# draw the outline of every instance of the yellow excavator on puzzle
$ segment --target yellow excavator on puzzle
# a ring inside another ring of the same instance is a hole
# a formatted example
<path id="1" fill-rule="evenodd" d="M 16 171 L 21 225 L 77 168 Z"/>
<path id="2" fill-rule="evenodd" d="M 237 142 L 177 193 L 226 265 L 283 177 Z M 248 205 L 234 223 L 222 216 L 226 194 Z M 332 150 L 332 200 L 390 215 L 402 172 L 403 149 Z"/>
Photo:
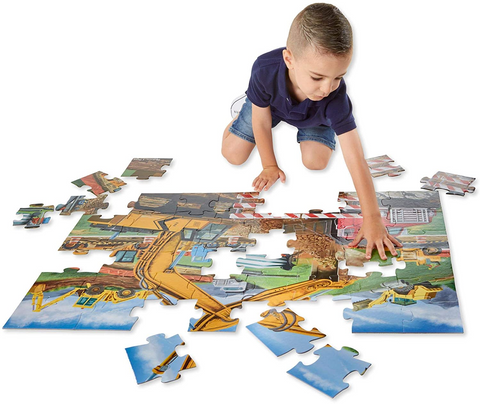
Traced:
<path id="1" fill-rule="evenodd" d="M 56 298 L 51 300 L 44 304 L 43 305 L 44 293 L 46 286 L 45 284 L 37 284 L 32 287 L 29 293 L 32 293 L 32 307 L 34 312 L 38 312 L 63 300 L 70 296 L 77 294 L 78 298 L 73 307 L 77 307 L 82 309 L 89 308 L 94 308 L 96 304 L 102 301 L 115 304 L 136 298 L 145 299 L 152 293 L 144 290 L 137 291 L 133 289 L 107 290 L 104 286 L 98 285 L 92 285 L 87 282 L 86 287 L 77 287 Z"/>
<path id="2" fill-rule="evenodd" d="M 167 215 L 144 215 L 140 212 L 128 214 L 123 221 L 117 225 L 128 226 L 133 225 L 144 228 L 161 228 L 162 230 L 148 248 L 139 252 L 134 269 L 134 273 L 142 288 L 151 292 L 168 304 L 168 296 L 178 299 L 197 299 L 197 307 L 203 309 L 205 313 L 195 324 L 191 331 L 215 331 L 229 328 L 237 324 L 239 320 L 230 318 L 230 314 L 232 309 L 241 307 L 244 301 L 269 301 L 270 306 L 283 305 L 285 300 L 303 300 L 321 290 L 343 288 L 354 281 L 347 281 L 333 282 L 327 279 L 311 280 L 292 285 L 268 290 L 252 296 L 244 296 L 242 300 L 225 305 L 184 277 L 175 270 L 175 254 L 179 248 L 182 241 L 193 240 L 194 233 L 212 223 L 212 219 L 208 220 L 175 217 Z"/>

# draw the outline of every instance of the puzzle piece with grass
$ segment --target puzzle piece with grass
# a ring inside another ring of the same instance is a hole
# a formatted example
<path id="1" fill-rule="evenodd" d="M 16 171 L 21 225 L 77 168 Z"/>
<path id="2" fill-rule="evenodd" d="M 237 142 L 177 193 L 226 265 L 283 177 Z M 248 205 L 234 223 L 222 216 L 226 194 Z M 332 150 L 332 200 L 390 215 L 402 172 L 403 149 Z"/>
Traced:
<path id="1" fill-rule="evenodd" d="M 147 180 L 151 177 L 161 177 L 165 174 L 166 170 L 162 170 L 163 166 L 170 166 L 173 159 L 169 158 L 134 158 L 130 163 L 121 176 L 124 177 L 137 177 L 138 180 Z"/>
<path id="2" fill-rule="evenodd" d="M 382 155 L 384 156 L 379 156 L 371 158 L 366 159 L 370 172 L 371 176 L 374 178 L 385 175 L 387 175 L 390 177 L 395 177 L 399 176 L 401 172 L 405 171 L 400 165 L 395 165 L 389 164 L 395 161 L 386 155 Z"/>
<path id="3" fill-rule="evenodd" d="M 475 180 L 475 178 L 444 172 L 439 171 L 431 178 L 427 177 L 423 177 L 420 182 L 425 184 L 420 188 L 429 190 L 434 191 L 441 189 L 448 191 L 446 195 L 453 195 L 464 196 L 466 192 L 471 193 L 475 192 L 475 187 L 469 185 Z"/>
<path id="4" fill-rule="evenodd" d="M 314 346 L 311 341 L 324 338 L 325 334 L 321 333 L 318 329 L 314 328 L 310 331 L 306 330 L 299 325 L 299 322 L 306 320 L 288 308 L 287 308 L 279 312 L 275 309 L 264 311 L 261 315 L 264 319 L 256 323 L 248 325 L 247 328 L 277 356 L 280 356 L 294 349 L 300 354 L 310 351 Z"/>
<path id="5" fill-rule="evenodd" d="M 30 204 L 28 208 L 20 208 L 16 214 L 23 215 L 21 219 L 16 220 L 12 221 L 14 226 L 23 226 L 28 229 L 41 227 L 40 225 L 49 223 L 51 217 L 46 217 L 46 212 L 54 212 L 54 206 L 52 205 L 45 206 L 41 204 Z"/>
<path id="6" fill-rule="evenodd" d="M 314 354 L 319 356 L 316 362 L 310 365 L 305 365 L 301 362 L 287 372 L 291 375 L 319 390 L 333 398 L 342 391 L 349 387 L 349 384 L 342 380 L 351 373 L 356 371 L 363 375 L 369 368 L 371 364 L 355 358 L 360 354 L 354 348 L 344 347 L 340 350 L 335 349 L 329 345 L 326 346 L 314 352 Z"/>
<path id="7" fill-rule="evenodd" d="M 108 174 L 98 171 L 94 173 L 71 182 L 78 187 L 87 186 L 92 187 L 88 191 L 92 193 L 97 196 L 105 192 L 115 193 L 121 190 L 121 186 L 127 185 L 124 181 L 119 178 L 107 179 Z"/>
<path id="8" fill-rule="evenodd" d="M 137 384 L 144 383 L 160 377 L 163 383 L 165 383 L 177 380 L 181 377 L 180 372 L 197 367 L 190 355 L 179 357 L 176 351 L 176 346 L 186 345 L 178 334 L 167 339 L 164 334 L 157 334 L 147 338 L 148 344 L 126 348 L 126 352 L 135 375 Z"/>

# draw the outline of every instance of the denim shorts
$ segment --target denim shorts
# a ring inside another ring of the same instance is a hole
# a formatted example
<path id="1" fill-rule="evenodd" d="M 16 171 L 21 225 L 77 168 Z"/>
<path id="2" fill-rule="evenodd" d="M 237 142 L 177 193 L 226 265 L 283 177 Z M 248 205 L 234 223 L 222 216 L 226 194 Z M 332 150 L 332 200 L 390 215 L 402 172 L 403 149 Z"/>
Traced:
<path id="1" fill-rule="evenodd" d="M 234 120 L 229 130 L 233 134 L 251 143 L 255 144 L 255 140 L 252 127 L 252 102 L 247 98 L 236 120 Z M 331 127 L 323 125 L 319 125 L 319 126 L 307 128 L 298 128 L 297 137 L 297 142 L 299 143 L 305 141 L 314 141 L 319 142 L 334 150 L 336 143 L 334 130 Z M 279 118 L 272 116 L 272 128 L 279 124 L 281 121 Z"/>

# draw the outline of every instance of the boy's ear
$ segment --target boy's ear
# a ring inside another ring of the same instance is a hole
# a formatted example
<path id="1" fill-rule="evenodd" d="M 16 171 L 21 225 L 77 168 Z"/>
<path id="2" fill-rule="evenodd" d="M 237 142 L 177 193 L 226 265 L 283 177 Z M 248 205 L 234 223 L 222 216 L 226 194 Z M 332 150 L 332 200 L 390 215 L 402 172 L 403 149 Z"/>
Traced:
<path id="1" fill-rule="evenodd" d="M 283 58 L 286 65 L 288 69 L 291 69 L 293 66 L 293 55 L 291 51 L 287 48 L 283 50 Z"/>

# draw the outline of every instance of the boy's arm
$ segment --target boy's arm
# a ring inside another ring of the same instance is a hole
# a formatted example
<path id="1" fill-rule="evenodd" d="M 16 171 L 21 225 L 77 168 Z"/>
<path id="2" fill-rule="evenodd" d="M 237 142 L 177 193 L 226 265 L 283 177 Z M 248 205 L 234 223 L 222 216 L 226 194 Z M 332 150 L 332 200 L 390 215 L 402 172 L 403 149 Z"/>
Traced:
<path id="1" fill-rule="evenodd" d="M 362 145 L 357 130 L 354 129 L 350 131 L 342 134 L 338 137 L 347 167 L 350 173 L 359 198 L 363 219 L 363 224 L 357 236 L 353 242 L 349 244 L 349 247 L 355 247 L 364 238 L 367 240 L 366 253 L 367 260 L 371 258 L 372 249 L 376 247 L 382 259 L 386 259 L 384 244 L 395 257 L 397 255 L 394 244 L 401 247 L 401 244 L 393 237 L 389 235 L 382 221 L 377 201 L 373 183 L 368 166 L 365 160 Z"/>
<path id="2" fill-rule="evenodd" d="M 252 185 L 256 191 L 267 190 L 280 178 L 281 182 L 285 182 L 286 177 L 283 171 L 278 166 L 274 152 L 272 136 L 272 120 L 271 111 L 269 106 L 262 108 L 252 104 L 252 127 L 255 138 L 256 145 L 262 162 L 263 170 L 259 176 L 255 178 Z"/>

